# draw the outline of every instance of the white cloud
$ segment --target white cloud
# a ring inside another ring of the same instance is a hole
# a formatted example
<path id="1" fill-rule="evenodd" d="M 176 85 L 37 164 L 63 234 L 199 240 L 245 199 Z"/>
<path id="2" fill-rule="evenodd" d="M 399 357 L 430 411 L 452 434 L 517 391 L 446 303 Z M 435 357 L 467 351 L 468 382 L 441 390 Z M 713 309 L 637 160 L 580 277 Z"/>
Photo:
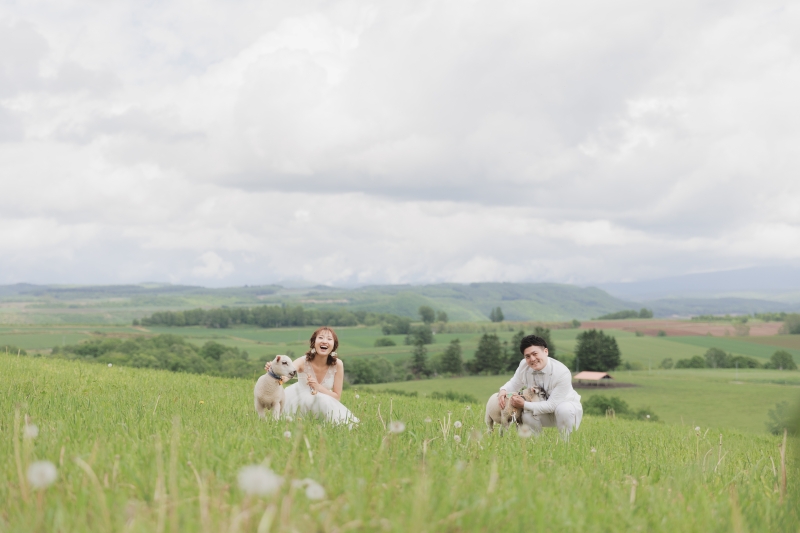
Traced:
<path id="1" fill-rule="evenodd" d="M 225 260 L 214 252 L 209 251 L 205 253 L 199 258 L 202 262 L 202 265 L 195 267 L 192 271 L 193 275 L 200 278 L 225 278 L 235 270 L 233 264 Z"/>
<path id="2" fill-rule="evenodd" d="M 707 4 L 680 1 L 643 4 L 626 0 L 572 4 L 516 2 L 293 3 L 280 6 L 245 0 L 240 3 L 171 1 L 146 6 L 133 2 L 98 5 L 42 1 L 0 8 L 0 252 L 15 260 L 0 276 L 0 282 L 127 282 L 145 279 L 206 283 L 257 283 L 301 276 L 321 282 L 358 283 L 491 280 L 610 281 L 800 260 L 800 160 L 799 45 L 800 9 L 779 2 Z"/>

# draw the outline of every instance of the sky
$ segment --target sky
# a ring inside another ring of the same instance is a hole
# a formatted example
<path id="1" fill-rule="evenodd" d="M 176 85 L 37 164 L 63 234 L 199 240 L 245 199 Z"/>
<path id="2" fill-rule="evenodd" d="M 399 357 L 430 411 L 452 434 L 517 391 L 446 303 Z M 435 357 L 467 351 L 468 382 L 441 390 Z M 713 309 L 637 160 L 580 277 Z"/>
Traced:
<path id="1" fill-rule="evenodd" d="M 261 284 L 300 279 L 332 285 L 502 281 L 590 284 L 645 280 L 687 274 L 800 263 L 800 4 L 775 1 L 406 1 L 402 2 L 199 0 L 80 2 L 69 0 L 0 1 L 0 283 L 114 284 L 153 281 L 211 286 Z"/>

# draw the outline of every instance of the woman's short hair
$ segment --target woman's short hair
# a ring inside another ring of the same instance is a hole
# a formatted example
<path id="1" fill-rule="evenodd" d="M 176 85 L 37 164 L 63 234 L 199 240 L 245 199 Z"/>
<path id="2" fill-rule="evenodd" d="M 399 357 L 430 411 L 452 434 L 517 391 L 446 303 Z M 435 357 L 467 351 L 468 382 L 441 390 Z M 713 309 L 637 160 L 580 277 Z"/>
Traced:
<path id="1" fill-rule="evenodd" d="M 536 335 L 527 335 L 521 339 L 520 346 L 520 353 L 523 354 L 526 349 L 531 346 L 538 346 L 546 349 L 548 348 L 547 343 L 545 339 Z"/>
<path id="2" fill-rule="evenodd" d="M 330 327 L 324 325 L 313 332 L 310 338 L 310 345 L 309 350 L 305 353 L 306 360 L 310 362 L 314 360 L 316 353 L 311 351 L 315 348 L 315 340 L 320 333 L 324 331 L 329 331 L 334 339 L 334 344 L 333 349 L 328 356 L 326 361 L 327 365 L 332 366 L 336 364 L 337 358 L 336 352 L 339 344 L 338 337 L 334 330 Z"/>

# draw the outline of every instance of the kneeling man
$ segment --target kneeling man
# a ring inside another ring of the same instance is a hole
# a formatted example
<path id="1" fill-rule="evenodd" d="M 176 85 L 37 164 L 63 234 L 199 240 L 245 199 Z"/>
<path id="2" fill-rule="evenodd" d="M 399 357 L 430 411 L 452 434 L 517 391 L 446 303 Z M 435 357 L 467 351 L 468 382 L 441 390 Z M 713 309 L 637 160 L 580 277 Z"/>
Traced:
<path id="1" fill-rule="evenodd" d="M 547 344 L 543 338 L 535 335 L 528 335 L 521 340 L 520 351 L 524 357 L 511 380 L 500 389 L 498 400 L 501 409 L 505 407 L 507 391 L 517 392 L 524 388 L 538 387 L 545 394 L 541 402 L 526 402 L 522 396 L 516 394 L 510 399 L 512 406 L 523 408 L 522 423 L 538 434 L 542 427 L 558 427 L 562 434 L 567 436 L 580 425 L 583 413 L 580 397 L 572 387 L 572 375 L 568 368 L 558 360 L 549 358 Z"/>

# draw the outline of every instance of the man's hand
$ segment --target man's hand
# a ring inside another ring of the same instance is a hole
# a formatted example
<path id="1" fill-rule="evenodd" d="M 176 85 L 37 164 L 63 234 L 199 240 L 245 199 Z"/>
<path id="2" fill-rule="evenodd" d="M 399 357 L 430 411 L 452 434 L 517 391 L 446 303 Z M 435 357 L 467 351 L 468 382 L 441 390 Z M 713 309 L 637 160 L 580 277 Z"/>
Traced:
<path id="1" fill-rule="evenodd" d="M 506 396 L 507 393 L 505 389 L 501 389 L 498 394 L 498 403 L 499 405 L 501 410 L 505 408 Z"/>
<path id="2" fill-rule="evenodd" d="M 511 403 L 512 407 L 519 408 L 523 408 L 525 403 L 525 400 L 523 396 L 516 394 L 514 395 L 513 395 L 511 399 Z"/>

